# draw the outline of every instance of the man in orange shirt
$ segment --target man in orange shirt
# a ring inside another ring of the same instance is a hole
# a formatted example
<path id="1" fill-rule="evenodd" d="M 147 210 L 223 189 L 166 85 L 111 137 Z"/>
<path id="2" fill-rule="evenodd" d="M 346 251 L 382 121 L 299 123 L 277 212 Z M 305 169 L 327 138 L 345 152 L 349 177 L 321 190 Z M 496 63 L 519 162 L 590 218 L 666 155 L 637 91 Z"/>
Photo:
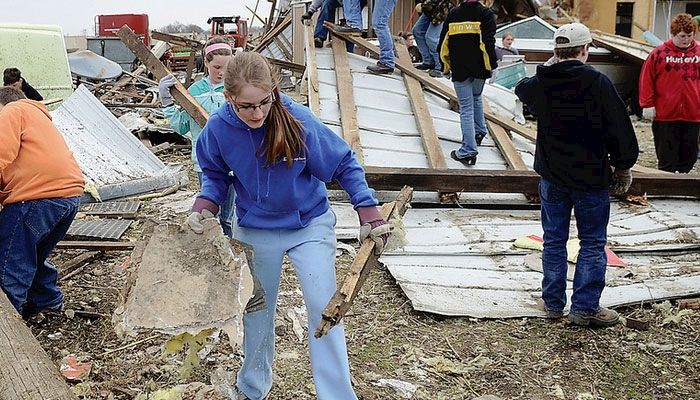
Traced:
<path id="1" fill-rule="evenodd" d="M 47 260 L 48 255 L 65 235 L 77 212 L 84 186 L 82 172 L 60 133 L 52 123 L 50 114 L 44 105 L 36 101 L 26 99 L 23 93 L 14 87 L 1 87 L 0 92 L 0 202 L 3 207 L 0 213 L 0 286 L 18 312 L 25 318 L 43 310 L 60 310 L 63 305 L 63 295 L 57 285 L 58 272 Z"/>

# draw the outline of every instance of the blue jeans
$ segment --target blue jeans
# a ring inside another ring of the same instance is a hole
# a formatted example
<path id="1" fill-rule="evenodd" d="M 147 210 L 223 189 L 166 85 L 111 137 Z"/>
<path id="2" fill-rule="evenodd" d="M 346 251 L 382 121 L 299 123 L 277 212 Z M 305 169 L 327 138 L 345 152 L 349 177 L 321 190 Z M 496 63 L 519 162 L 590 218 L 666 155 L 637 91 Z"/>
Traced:
<path id="1" fill-rule="evenodd" d="M 605 276 L 607 260 L 605 249 L 610 210 L 609 189 L 585 191 L 576 190 L 558 186 L 552 182 L 542 178 L 539 185 L 539 191 L 541 199 L 541 217 L 544 233 L 542 297 L 547 309 L 556 311 L 563 310 L 566 304 L 567 249 L 566 244 L 569 238 L 569 230 L 572 207 L 574 212 L 580 245 L 574 276 L 571 312 L 581 314 L 592 314 L 598 312 L 600 296 L 605 285 Z"/>
<path id="2" fill-rule="evenodd" d="M 354 28 L 361 29 L 363 28 L 362 22 L 362 18 L 360 0 L 342 0 L 343 10 L 344 15 L 347 25 Z"/>
<path id="3" fill-rule="evenodd" d="M 343 324 L 332 327 L 327 335 L 315 339 L 314 333 L 321 320 L 322 311 L 336 290 L 335 263 L 336 239 L 334 229 L 336 217 L 330 208 L 326 213 L 312 219 L 306 227 L 298 229 L 260 229 L 236 227 L 235 237 L 245 243 L 252 245 L 255 253 L 254 270 L 265 292 L 266 309 L 244 314 L 244 361 L 238 373 L 236 387 L 250 399 L 260 400 L 268 394 L 272 386 L 272 365 L 275 353 L 275 312 L 281 275 L 281 269 L 284 253 L 288 255 L 295 267 L 308 317 L 309 346 L 312 374 L 316 389 L 316 395 L 319 400 L 357 400 L 351 382 Z"/>
<path id="4" fill-rule="evenodd" d="M 228 189 L 227 196 L 225 202 L 221 205 L 218 216 L 223 230 L 225 235 L 229 237 L 233 237 L 233 222 L 235 218 L 235 190 L 233 184 L 231 184 Z M 200 188 L 202 185 L 202 172 L 197 172 L 199 180 Z"/>
<path id="5" fill-rule="evenodd" d="M 343 3 L 339 0 L 324 0 L 321 7 L 314 32 L 314 38 L 319 38 L 325 41 L 328 39 L 328 31 L 324 25 L 324 21 L 334 22 L 335 12 L 338 7 L 342 7 Z M 354 48 L 354 44 L 350 42 L 346 42 L 346 48 L 348 52 L 353 52 Z M 365 6 L 367 0 L 360 0 L 360 9 Z"/>
<path id="6" fill-rule="evenodd" d="M 388 26 L 388 20 L 396 4 L 397 0 L 375 0 L 372 18 L 372 25 L 379 42 L 380 55 L 379 56 L 379 62 L 384 65 L 393 68 L 395 67 L 394 48 L 393 38 Z"/>
<path id="7" fill-rule="evenodd" d="M 415 24 L 412 30 L 416 43 L 423 59 L 423 63 L 429 65 L 435 65 L 435 69 L 442 71 L 442 64 L 439 57 L 439 53 L 437 48 L 443 25 L 443 23 L 436 24 L 432 24 L 429 17 L 425 14 L 421 14 L 421 15 Z"/>
<path id="8" fill-rule="evenodd" d="M 485 80 L 473 78 L 469 78 L 462 82 L 453 82 L 454 87 L 458 98 L 460 118 L 460 123 L 462 134 L 462 146 L 456 151 L 457 155 L 461 158 L 474 156 L 478 154 L 475 136 L 477 132 L 485 135 L 487 131 L 482 100 L 481 96 L 484 88 Z"/>
<path id="9" fill-rule="evenodd" d="M 79 197 L 62 199 L 58 198 L 24 201 L 4 206 L 0 214 L 0 286 L 16 310 L 24 317 L 28 317 L 31 313 L 45 309 L 57 309 L 63 304 L 63 294 L 57 285 L 58 271 L 47 259 L 50 253 L 67 232 L 78 210 L 80 202 Z"/>

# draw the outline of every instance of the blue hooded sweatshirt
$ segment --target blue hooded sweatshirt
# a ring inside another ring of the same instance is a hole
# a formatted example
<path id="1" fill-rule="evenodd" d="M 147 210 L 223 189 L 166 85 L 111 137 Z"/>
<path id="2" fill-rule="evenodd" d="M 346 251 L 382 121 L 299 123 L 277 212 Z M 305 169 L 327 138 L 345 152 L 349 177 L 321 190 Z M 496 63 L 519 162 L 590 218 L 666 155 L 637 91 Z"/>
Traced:
<path id="1" fill-rule="evenodd" d="M 282 105 L 302 123 L 306 151 L 295 158 L 291 168 L 287 163 L 286 157 L 269 166 L 265 164 L 265 154 L 258 154 L 263 141 L 266 125 L 256 129 L 249 128 L 235 113 L 231 105 L 227 102 L 209 119 L 197 141 L 197 154 L 203 173 L 203 183 L 199 196 L 220 205 L 224 202 L 228 186 L 232 178 L 236 193 L 236 213 L 239 227 L 271 229 L 295 229 L 305 227 L 311 219 L 325 213 L 329 207 L 325 182 L 338 181 L 348 194 L 354 207 L 375 205 L 379 203 L 365 180 L 364 171 L 346 142 L 322 123 L 308 108 L 293 101 L 288 96 L 281 94 Z M 234 178 L 229 176 L 228 171 L 233 171 Z"/>

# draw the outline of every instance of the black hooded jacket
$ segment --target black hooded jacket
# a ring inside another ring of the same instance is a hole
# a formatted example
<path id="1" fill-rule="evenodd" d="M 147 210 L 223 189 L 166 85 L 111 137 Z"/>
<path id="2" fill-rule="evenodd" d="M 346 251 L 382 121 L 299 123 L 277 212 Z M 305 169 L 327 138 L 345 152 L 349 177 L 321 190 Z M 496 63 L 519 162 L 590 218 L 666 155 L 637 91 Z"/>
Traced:
<path id="1" fill-rule="evenodd" d="M 35 89 L 24 79 L 22 79 L 22 85 L 21 89 L 22 91 L 28 99 L 39 101 L 43 101 L 43 98 L 36 89 Z"/>
<path id="2" fill-rule="evenodd" d="M 597 190 L 607 188 L 611 183 L 611 167 L 629 169 L 635 164 L 639 151 L 636 136 L 625 105 L 608 78 L 592 67 L 577 60 L 566 60 L 550 66 L 539 65 L 535 76 L 521 81 L 515 88 L 515 93 L 538 119 L 537 136 L 534 168 L 540 176 L 559 185 L 579 190 Z"/>

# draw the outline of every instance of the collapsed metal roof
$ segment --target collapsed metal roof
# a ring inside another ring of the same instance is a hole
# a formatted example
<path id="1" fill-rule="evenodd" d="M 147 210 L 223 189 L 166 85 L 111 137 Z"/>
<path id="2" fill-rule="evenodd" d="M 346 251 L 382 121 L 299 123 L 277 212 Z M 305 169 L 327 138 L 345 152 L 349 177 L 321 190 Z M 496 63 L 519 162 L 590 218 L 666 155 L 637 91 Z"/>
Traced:
<path id="1" fill-rule="evenodd" d="M 68 145 L 73 152 L 86 180 L 86 192 L 90 193 L 96 200 L 108 200 L 166 188 L 178 183 L 178 167 L 165 165 L 120 123 L 88 89 L 81 85 L 75 91 L 58 109 L 52 112 L 53 122 L 64 136 Z"/>

